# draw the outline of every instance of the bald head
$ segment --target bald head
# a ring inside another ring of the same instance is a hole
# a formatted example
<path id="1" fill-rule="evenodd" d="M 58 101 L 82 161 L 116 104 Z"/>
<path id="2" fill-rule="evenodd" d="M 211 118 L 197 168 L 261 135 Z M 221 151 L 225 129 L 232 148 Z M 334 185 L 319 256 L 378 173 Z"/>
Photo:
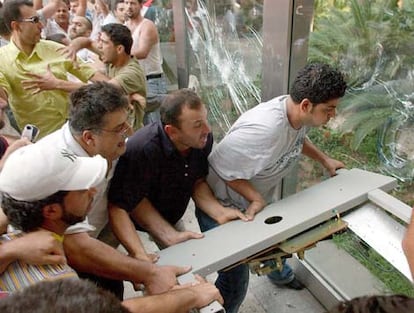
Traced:
<path id="1" fill-rule="evenodd" d="M 79 37 L 89 37 L 92 31 L 92 25 L 91 21 L 87 18 L 83 16 L 76 16 L 78 15 L 74 16 L 70 25 L 69 31 L 69 35 L 70 39 L 73 39 Z"/>

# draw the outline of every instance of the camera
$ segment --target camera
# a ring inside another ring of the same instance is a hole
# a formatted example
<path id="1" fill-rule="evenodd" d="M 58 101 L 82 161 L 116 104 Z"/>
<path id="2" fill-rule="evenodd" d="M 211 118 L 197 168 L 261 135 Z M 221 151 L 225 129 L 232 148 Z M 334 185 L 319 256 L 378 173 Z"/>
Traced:
<path id="1" fill-rule="evenodd" d="M 26 138 L 30 141 L 34 143 L 39 133 L 39 129 L 34 125 L 30 124 L 26 124 L 24 128 L 21 135 L 21 138 Z"/>

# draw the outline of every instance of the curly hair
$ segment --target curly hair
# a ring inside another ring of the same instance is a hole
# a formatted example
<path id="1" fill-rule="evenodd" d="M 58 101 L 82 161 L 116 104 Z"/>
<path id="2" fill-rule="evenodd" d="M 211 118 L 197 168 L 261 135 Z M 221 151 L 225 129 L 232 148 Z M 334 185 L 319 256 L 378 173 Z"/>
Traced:
<path id="1" fill-rule="evenodd" d="M 17 200 L 11 197 L 4 193 L 1 205 L 5 214 L 8 219 L 10 224 L 19 229 L 25 232 L 29 232 L 41 227 L 44 221 L 43 210 L 44 206 L 55 203 L 62 204 L 64 198 L 68 193 L 68 191 L 58 191 L 58 192 L 44 199 L 37 201 L 30 202 Z"/>
<path id="2" fill-rule="evenodd" d="M 326 64 L 318 63 L 314 63 L 306 66 L 299 71 L 290 89 L 290 96 L 295 103 L 299 103 L 306 98 L 315 105 L 335 99 L 340 98 L 344 95 L 347 85 L 341 72 L 338 71 Z"/>

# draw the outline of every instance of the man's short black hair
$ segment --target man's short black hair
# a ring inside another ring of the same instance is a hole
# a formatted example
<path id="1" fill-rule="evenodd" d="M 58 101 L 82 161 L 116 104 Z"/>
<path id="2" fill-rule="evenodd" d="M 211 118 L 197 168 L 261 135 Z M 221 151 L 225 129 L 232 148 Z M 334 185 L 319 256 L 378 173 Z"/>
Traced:
<path id="1" fill-rule="evenodd" d="M 25 6 L 33 7 L 33 3 L 31 1 L 27 0 L 7 0 L 4 4 L 3 10 L 3 14 L 4 22 L 6 26 L 9 30 L 11 33 L 11 22 L 14 21 L 18 21 L 21 17 L 20 7 Z"/>
<path id="2" fill-rule="evenodd" d="M 197 109 L 203 104 L 200 98 L 192 89 L 180 89 L 167 95 L 164 99 L 161 105 L 160 110 L 161 120 L 164 125 L 172 125 L 180 129 L 180 123 L 179 118 L 182 112 L 183 107 L 187 106 L 191 109 Z"/>
<path id="3" fill-rule="evenodd" d="M 11 197 L 6 194 L 3 195 L 1 206 L 4 212 L 8 219 L 9 223 L 18 229 L 20 229 L 25 232 L 33 231 L 42 226 L 43 222 L 44 222 L 43 209 L 46 205 L 53 204 L 63 204 L 64 199 L 68 192 L 69 191 L 58 191 L 58 192 L 44 199 L 36 201 L 23 201 L 17 200 Z"/>
<path id="4" fill-rule="evenodd" d="M 327 102 L 334 99 L 341 98 L 345 93 L 347 86 L 342 73 L 326 64 L 318 63 L 314 63 L 306 66 L 299 71 L 290 89 L 290 96 L 295 103 L 299 103 L 306 98 L 315 105 Z"/>
<path id="5" fill-rule="evenodd" d="M 97 82 L 95 83 L 86 85 L 73 92 L 70 96 L 71 108 L 69 116 L 69 122 L 70 128 L 73 134 L 80 134 L 86 130 L 100 130 L 104 125 L 104 119 L 107 113 L 111 113 L 123 109 L 128 110 L 128 100 L 124 92 L 119 88 L 112 84 L 105 82 Z"/>
<path id="6" fill-rule="evenodd" d="M 133 41 L 132 36 L 130 30 L 126 26 L 119 23 L 111 23 L 104 25 L 101 27 L 101 31 L 107 34 L 110 39 L 113 43 L 115 45 L 121 45 L 123 46 L 125 51 L 128 55 L 131 53 L 131 49 Z"/>

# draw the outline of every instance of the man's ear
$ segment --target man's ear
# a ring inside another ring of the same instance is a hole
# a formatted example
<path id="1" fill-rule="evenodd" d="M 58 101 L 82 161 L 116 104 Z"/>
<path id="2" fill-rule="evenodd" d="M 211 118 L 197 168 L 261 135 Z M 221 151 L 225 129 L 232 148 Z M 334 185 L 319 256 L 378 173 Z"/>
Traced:
<path id="1" fill-rule="evenodd" d="M 45 219 L 52 220 L 57 220 L 61 219 L 62 215 L 62 208 L 60 204 L 54 203 L 56 204 L 49 204 L 43 207 L 42 212 L 43 212 L 43 216 Z"/>
<path id="2" fill-rule="evenodd" d="M 164 126 L 164 129 L 169 138 L 174 138 L 177 131 L 177 129 L 172 125 L 168 124 Z"/>
<path id="3" fill-rule="evenodd" d="M 117 44 L 116 50 L 118 54 L 122 54 L 125 50 L 124 46 L 120 44 L 118 46 Z"/>
<path id="4" fill-rule="evenodd" d="M 84 130 L 82 133 L 82 140 L 87 144 L 85 145 L 92 146 L 94 143 L 94 135 L 92 131 L 90 130 Z"/>
<path id="5" fill-rule="evenodd" d="M 300 102 L 300 105 L 299 103 L 300 109 L 301 111 L 306 113 L 310 112 L 313 108 L 313 104 L 312 103 L 309 99 L 305 98 Z"/>
<path id="6" fill-rule="evenodd" d="M 9 31 L 18 31 L 20 30 L 20 26 L 18 21 L 11 21 L 10 28 L 11 26 L 11 30 Z"/>

